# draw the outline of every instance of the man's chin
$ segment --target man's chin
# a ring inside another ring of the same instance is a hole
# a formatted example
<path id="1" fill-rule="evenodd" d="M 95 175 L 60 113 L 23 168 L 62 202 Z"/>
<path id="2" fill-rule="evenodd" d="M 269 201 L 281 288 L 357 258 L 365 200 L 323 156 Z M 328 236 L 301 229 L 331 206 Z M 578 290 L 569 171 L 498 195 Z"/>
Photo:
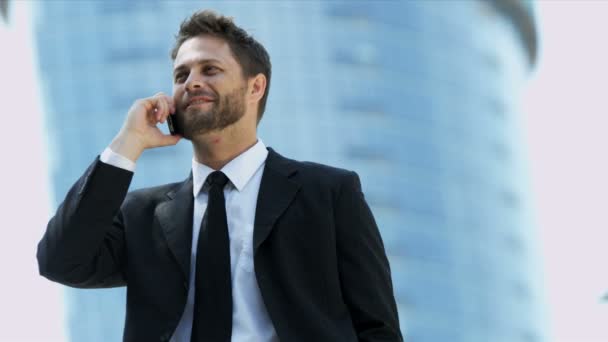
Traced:
<path id="1" fill-rule="evenodd" d="M 206 102 L 208 103 L 195 104 L 188 106 L 184 111 L 185 116 L 190 117 L 197 117 L 201 116 L 206 117 L 213 116 L 213 103 L 211 102 Z"/>
<path id="2" fill-rule="evenodd" d="M 188 105 L 187 110 L 200 110 L 200 108 L 206 108 L 211 107 L 216 103 L 212 101 L 205 101 L 203 102 L 199 102 L 192 104 Z"/>
<path id="3" fill-rule="evenodd" d="M 190 124 L 186 123 L 183 127 L 184 127 L 183 134 L 183 138 L 191 141 L 196 140 L 197 137 L 202 137 L 210 133 L 221 130 L 210 123 L 206 124 L 202 124 L 201 122 L 191 122 Z"/>

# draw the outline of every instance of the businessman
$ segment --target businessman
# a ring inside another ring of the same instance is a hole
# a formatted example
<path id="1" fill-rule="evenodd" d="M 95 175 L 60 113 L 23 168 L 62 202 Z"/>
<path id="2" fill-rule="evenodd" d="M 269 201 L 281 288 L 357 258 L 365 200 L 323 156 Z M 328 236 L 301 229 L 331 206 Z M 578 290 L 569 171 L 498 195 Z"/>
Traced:
<path id="1" fill-rule="evenodd" d="M 75 183 L 49 223 L 37 251 L 40 273 L 51 280 L 76 288 L 95 288 L 127 286 L 127 310 L 123 341 L 224 342 L 230 341 L 293 342 L 402 341 L 389 266 L 377 225 L 362 193 L 358 176 L 353 172 L 314 163 L 291 160 L 265 146 L 256 133 L 267 100 L 271 75 L 270 59 L 264 47 L 230 19 L 210 11 L 201 11 L 182 22 L 173 50 L 173 95 L 159 94 L 134 101 L 120 130 L 110 144 Z M 193 157 L 190 176 L 185 181 L 127 192 L 138 159 L 146 149 L 174 145 L 183 138 L 192 143 Z M 166 135 L 157 127 L 170 117 L 180 135 Z"/>

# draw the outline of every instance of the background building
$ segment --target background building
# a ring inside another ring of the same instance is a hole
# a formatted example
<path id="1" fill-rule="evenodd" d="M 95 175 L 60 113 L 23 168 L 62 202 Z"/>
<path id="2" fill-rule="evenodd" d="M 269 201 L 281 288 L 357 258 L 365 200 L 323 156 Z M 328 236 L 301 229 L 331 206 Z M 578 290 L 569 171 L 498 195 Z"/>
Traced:
<path id="1" fill-rule="evenodd" d="M 536 55 L 536 37 L 531 6 L 519 0 L 495 1 L 325 2 L 205 2 L 205 6 L 232 16 L 268 48 L 273 64 L 273 79 L 266 113 L 260 127 L 260 138 L 284 155 L 354 169 L 361 176 L 365 194 L 380 225 L 392 268 L 402 327 L 408 342 L 462 341 L 525 342 L 544 341 L 542 306 L 535 276 L 534 230 L 530 223 L 525 165 L 519 133 L 518 95 Z M 171 93 L 171 62 L 168 54 L 180 22 L 201 4 L 197 2 L 108 1 L 104 2 L 51 1 L 38 3 L 36 22 L 51 175 L 56 207 L 85 167 L 111 142 L 134 99 L 162 91 Z M 66 295 L 68 333 L 71 341 L 120 341 L 124 317 L 124 289 L 82 291 L 68 289 Z M 186 178 L 189 172 L 191 153 L 189 143 L 183 142 L 176 147 L 148 150 L 139 161 L 132 189 Z"/>

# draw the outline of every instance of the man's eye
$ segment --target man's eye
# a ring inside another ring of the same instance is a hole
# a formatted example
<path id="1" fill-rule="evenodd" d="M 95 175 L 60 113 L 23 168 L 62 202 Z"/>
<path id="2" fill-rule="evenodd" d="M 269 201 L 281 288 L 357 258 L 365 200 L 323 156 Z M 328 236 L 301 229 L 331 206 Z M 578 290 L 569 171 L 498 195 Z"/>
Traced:
<path id="1" fill-rule="evenodd" d="M 184 80 L 185 76 L 185 74 L 184 73 L 180 73 L 175 76 L 175 80 L 176 84 L 178 82 L 182 82 Z"/>
<path id="2" fill-rule="evenodd" d="M 217 67 L 213 66 L 207 66 L 202 70 L 207 74 L 213 74 L 219 71 L 219 69 Z"/>

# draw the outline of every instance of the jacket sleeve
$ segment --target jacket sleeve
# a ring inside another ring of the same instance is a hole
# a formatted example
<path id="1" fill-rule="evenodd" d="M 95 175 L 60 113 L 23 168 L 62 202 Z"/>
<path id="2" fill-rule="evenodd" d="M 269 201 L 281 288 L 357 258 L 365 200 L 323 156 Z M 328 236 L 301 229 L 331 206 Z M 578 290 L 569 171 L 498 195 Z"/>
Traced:
<path id="1" fill-rule="evenodd" d="M 73 287 L 88 288 L 112 287 L 125 285 L 126 281 L 123 270 L 125 255 L 125 241 L 123 221 L 120 207 L 126 195 L 133 173 L 104 163 L 96 159 L 82 176 L 70 189 L 64 201 L 60 204 L 54 217 L 50 219 L 45 233 L 38 245 L 37 257 L 40 274 L 48 279 Z"/>
<path id="2" fill-rule="evenodd" d="M 359 341 L 363 342 L 382 341 L 403 341 L 400 329 L 398 315 L 393 290 L 389 264 L 378 228 L 370 209 L 364 198 L 361 188 L 359 177 L 352 171 L 342 184 L 336 205 L 336 233 L 338 256 L 338 264 L 343 296 L 350 313 Z"/>

